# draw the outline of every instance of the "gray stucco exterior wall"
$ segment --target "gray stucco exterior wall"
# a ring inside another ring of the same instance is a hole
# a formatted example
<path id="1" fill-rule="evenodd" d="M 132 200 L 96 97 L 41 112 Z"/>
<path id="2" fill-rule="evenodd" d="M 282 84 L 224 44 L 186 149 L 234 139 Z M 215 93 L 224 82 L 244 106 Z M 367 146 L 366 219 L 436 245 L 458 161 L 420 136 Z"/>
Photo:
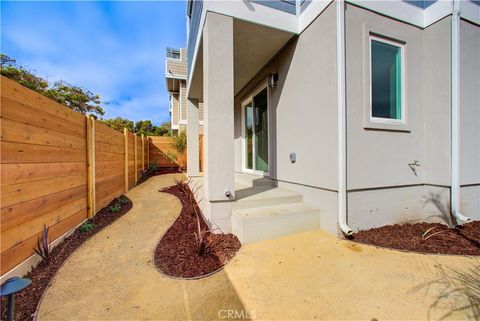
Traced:
<path id="1" fill-rule="evenodd" d="M 387 18 L 349 4 L 346 14 L 347 122 L 347 149 L 348 221 L 352 229 L 364 229 L 389 224 L 419 221 L 433 221 L 450 222 L 449 210 L 450 162 L 450 116 L 451 112 L 450 97 L 450 17 L 445 18 L 423 30 L 419 28 Z M 389 130 L 370 129 L 370 123 L 365 119 L 370 107 L 370 66 L 368 46 L 370 32 L 405 43 L 405 92 L 406 126 L 397 131 Z M 408 165 L 416 160 L 420 161 L 420 166 L 416 168 L 416 175 Z"/>
<path id="2" fill-rule="evenodd" d="M 480 220 L 480 26 L 462 20 L 460 28 L 460 120 L 460 182 L 461 186 L 460 200 L 461 210 L 463 214 L 473 219 Z"/>
<path id="3" fill-rule="evenodd" d="M 355 230 L 405 222 L 430 221 L 450 222 L 451 146 L 451 16 L 446 17 L 424 29 L 400 22 L 347 3 L 346 16 L 346 71 L 348 224 Z M 334 6 L 330 5 L 303 33 L 289 42 L 235 97 L 235 172 L 242 172 L 242 100 L 272 73 L 279 73 L 278 87 L 269 90 L 271 152 L 270 162 L 271 166 L 270 175 L 280 186 L 302 193 L 305 201 L 322 209 L 321 228 L 337 234 L 337 137 L 336 52 L 336 19 Z M 462 20 L 461 27 L 460 165 L 461 199 L 462 213 L 474 219 L 480 219 L 480 27 Z M 373 124 L 369 118 L 370 104 L 370 78 L 369 37 L 370 33 L 405 43 L 405 96 L 406 124 L 398 127 Z M 291 164 L 289 157 L 290 152 L 296 152 L 297 161 Z M 409 165 L 418 160 L 420 164 L 415 173 Z"/>
<path id="4" fill-rule="evenodd" d="M 333 233 L 337 233 L 336 218 L 337 158 L 336 117 L 337 113 L 336 88 L 336 25 L 335 7 L 330 5 L 304 32 L 294 39 L 241 90 L 235 99 L 235 171 L 242 172 L 241 116 L 242 118 L 241 101 L 248 94 L 271 73 L 278 73 L 278 82 L 276 88 L 270 89 L 269 102 L 270 113 L 271 163 L 270 176 L 278 181 L 278 185 L 302 193 L 305 201 L 320 208 L 322 212 L 321 227 Z M 297 159 L 295 163 L 290 162 L 289 155 L 292 151 L 296 154 Z"/>

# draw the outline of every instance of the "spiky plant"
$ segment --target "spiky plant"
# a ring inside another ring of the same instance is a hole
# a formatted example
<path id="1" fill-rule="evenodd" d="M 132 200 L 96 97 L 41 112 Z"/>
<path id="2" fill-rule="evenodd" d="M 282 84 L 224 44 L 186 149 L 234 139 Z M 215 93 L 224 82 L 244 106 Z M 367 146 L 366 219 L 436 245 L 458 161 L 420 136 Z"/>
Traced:
<path id="1" fill-rule="evenodd" d="M 49 227 L 48 229 L 44 223 L 43 227 L 42 236 L 37 238 L 37 248 L 34 248 L 34 250 L 45 262 L 47 264 L 49 263 L 50 257 L 51 252 L 48 240 Z"/>

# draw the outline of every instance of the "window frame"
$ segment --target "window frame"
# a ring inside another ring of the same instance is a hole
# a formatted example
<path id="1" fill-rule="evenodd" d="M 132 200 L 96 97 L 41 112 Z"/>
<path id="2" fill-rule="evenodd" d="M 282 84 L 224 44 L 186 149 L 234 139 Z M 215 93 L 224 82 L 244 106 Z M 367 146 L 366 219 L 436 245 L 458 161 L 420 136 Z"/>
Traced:
<path id="1" fill-rule="evenodd" d="M 372 33 L 370 33 L 368 39 L 368 48 L 369 72 L 368 70 L 369 78 L 369 122 L 373 123 L 384 124 L 391 124 L 406 125 L 406 106 L 405 83 L 406 76 L 405 72 L 406 70 L 405 47 L 405 42 L 392 40 L 386 37 Z M 378 117 L 373 117 L 373 106 L 372 93 L 373 89 L 372 76 L 372 42 L 375 41 L 389 45 L 394 46 L 400 49 L 400 101 L 401 99 L 400 107 L 400 111 L 401 117 L 398 119 Z"/>
<path id="2" fill-rule="evenodd" d="M 172 48 L 167 48 L 166 51 L 167 49 L 166 59 L 176 61 L 182 61 L 182 49 Z M 174 51 L 178 51 L 179 55 L 179 57 L 178 58 L 172 57 L 169 56 L 169 53 L 172 53 L 172 55 Z"/>
<path id="3" fill-rule="evenodd" d="M 256 175 L 266 177 L 270 177 L 271 167 L 271 160 L 272 158 L 271 147 L 270 110 L 270 89 L 267 80 L 265 79 L 245 96 L 241 101 L 241 115 L 242 137 L 242 172 Z M 252 169 L 246 168 L 246 160 L 247 156 L 245 151 L 246 149 L 246 140 L 245 121 L 246 123 L 245 114 L 245 108 L 251 101 L 253 105 L 253 98 L 262 91 L 265 89 L 267 90 L 267 112 L 268 134 L 268 155 L 269 159 L 268 164 L 268 170 L 266 171 L 257 170 L 255 163 L 255 157 L 256 155 L 254 138 L 252 138 L 253 149 L 252 152 L 253 160 L 252 165 Z"/>

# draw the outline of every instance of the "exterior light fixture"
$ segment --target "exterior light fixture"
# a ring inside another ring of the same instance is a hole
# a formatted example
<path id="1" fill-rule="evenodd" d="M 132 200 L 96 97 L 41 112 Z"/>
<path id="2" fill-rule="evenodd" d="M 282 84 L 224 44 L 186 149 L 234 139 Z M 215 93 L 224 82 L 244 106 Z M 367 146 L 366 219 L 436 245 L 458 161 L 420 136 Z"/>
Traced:
<path id="1" fill-rule="evenodd" d="M 26 278 L 13 277 L 5 281 L 1 286 L 0 291 L 0 296 L 8 296 L 7 321 L 14 321 L 14 303 L 15 305 L 14 297 L 15 293 L 29 286 L 32 282 L 31 280 Z"/>
<path id="2" fill-rule="evenodd" d="M 271 88 L 275 88 L 278 80 L 278 73 L 274 73 L 276 74 L 270 74 L 268 77 L 268 87 Z"/>

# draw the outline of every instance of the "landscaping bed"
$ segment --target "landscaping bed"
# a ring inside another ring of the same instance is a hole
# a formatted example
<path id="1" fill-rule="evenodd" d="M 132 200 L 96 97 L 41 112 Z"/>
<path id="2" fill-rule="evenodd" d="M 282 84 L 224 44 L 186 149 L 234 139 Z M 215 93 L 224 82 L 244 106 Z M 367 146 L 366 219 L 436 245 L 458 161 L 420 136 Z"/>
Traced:
<path id="1" fill-rule="evenodd" d="M 15 295 L 15 321 L 32 320 L 35 318 L 35 313 L 38 305 L 44 293 L 55 274 L 72 253 L 84 242 L 93 235 L 129 211 L 132 207 L 132 203 L 125 195 L 113 200 L 108 206 L 101 210 L 91 219 L 78 228 L 69 236 L 64 239 L 56 246 L 52 250 L 49 256 L 48 263 L 43 260 L 25 276 L 32 280 L 32 284 L 28 287 Z M 1 311 L 2 320 L 6 320 L 7 302 L 6 298 L 2 297 L 1 306 Z"/>
<path id="2" fill-rule="evenodd" d="M 459 255 L 480 255 L 480 221 L 474 221 L 455 228 L 450 228 L 444 224 L 434 223 L 423 223 L 396 225 L 390 225 L 357 232 L 353 234 L 352 240 L 358 242 L 388 248 L 424 253 Z"/>
<path id="3" fill-rule="evenodd" d="M 181 200 L 182 208 L 180 215 L 173 224 L 167 231 L 160 241 L 155 251 L 155 264 L 160 271 L 167 275 L 180 278 L 197 278 L 208 275 L 219 270 L 231 259 L 232 259 L 241 246 L 240 242 L 236 236 L 232 234 L 215 234 L 210 231 L 196 202 L 194 196 L 187 183 L 178 181 L 176 185 L 160 190 L 176 196 Z"/>

